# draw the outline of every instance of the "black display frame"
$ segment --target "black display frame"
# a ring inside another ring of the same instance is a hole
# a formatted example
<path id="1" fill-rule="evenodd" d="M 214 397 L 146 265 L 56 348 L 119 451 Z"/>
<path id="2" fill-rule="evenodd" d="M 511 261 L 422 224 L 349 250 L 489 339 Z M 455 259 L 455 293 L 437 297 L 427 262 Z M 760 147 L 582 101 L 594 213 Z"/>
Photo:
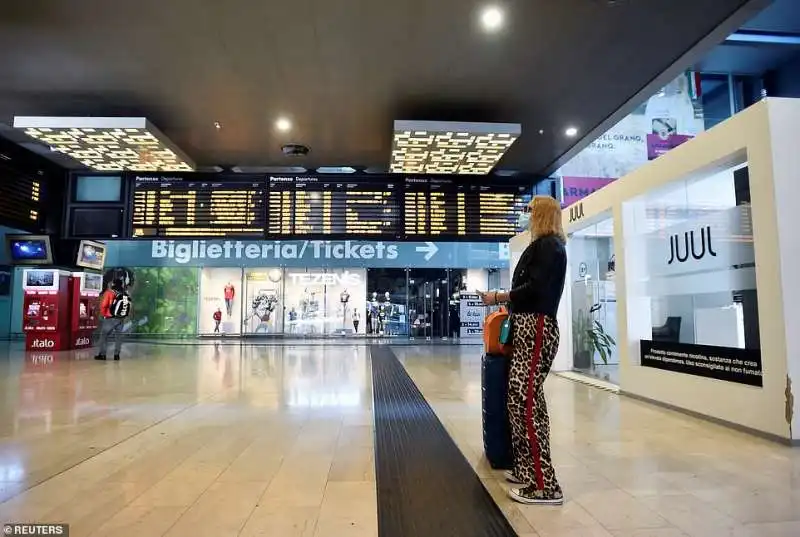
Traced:
<path id="1" fill-rule="evenodd" d="M 74 239 L 120 239 L 147 240 L 164 239 L 187 240 L 240 239 L 260 240 L 345 240 L 354 238 L 354 234 L 342 233 L 278 234 L 270 233 L 270 177 L 289 177 L 302 181 L 316 179 L 321 182 L 357 182 L 374 183 L 377 187 L 390 181 L 396 185 L 396 228 L 394 233 L 359 235 L 359 239 L 413 242 L 434 241 L 502 242 L 507 240 L 513 235 L 480 235 L 475 232 L 460 236 L 456 233 L 406 234 L 405 196 L 407 179 L 449 180 L 464 186 L 506 192 L 510 189 L 523 188 L 525 199 L 537 194 L 540 190 L 537 186 L 549 178 L 528 174 L 520 174 L 512 176 L 487 175 L 483 176 L 468 175 L 464 176 L 411 174 L 369 174 L 365 173 L 345 174 L 277 174 L 177 172 L 124 172 L 120 173 L 75 171 L 70 173 L 65 200 L 64 222 L 62 237 Z M 171 178 L 187 181 L 199 181 L 213 183 L 260 181 L 264 186 L 264 234 L 257 237 L 232 234 L 216 236 L 180 235 L 135 237 L 133 221 L 135 190 L 136 176 L 157 178 L 166 181 Z M 119 237 L 100 236 L 72 236 L 74 209 L 78 208 L 121 209 L 123 213 Z M 74 202 L 77 177 L 92 175 L 101 176 L 122 176 L 122 197 L 120 203 L 102 202 Z"/>
<path id="2" fill-rule="evenodd" d="M 640 340 L 640 366 L 756 387 L 763 387 L 763 367 L 760 349 L 746 349 L 662 341 Z"/>

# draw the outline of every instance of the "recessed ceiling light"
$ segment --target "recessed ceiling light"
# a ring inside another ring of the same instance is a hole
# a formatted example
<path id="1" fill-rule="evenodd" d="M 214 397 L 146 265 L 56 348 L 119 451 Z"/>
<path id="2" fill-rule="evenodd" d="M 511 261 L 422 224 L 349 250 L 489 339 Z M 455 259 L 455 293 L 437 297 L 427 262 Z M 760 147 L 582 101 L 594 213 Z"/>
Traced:
<path id="1" fill-rule="evenodd" d="M 504 20 L 504 13 L 502 9 L 497 6 L 488 6 L 481 12 L 481 22 L 484 29 L 489 32 L 494 32 L 499 30 L 503 26 Z"/>
<path id="2" fill-rule="evenodd" d="M 291 122 L 286 117 L 281 117 L 276 121 L 275 125 L 278 130 L 284 132 L 291 130 L 292 126 Z"/>
<path id="3" fill-rule="evenodd" d="M 566 136 L 571 137 L 573 137 L 577 135 L 578 131 L 578 129 L 574 127 L 570 127 L 565 130 L 565 132 Z"/>
<path id="4" fill-rule="evenodd" d="M 214 122 L 214 127 L 218 130 L 220 130 L 222 127 L 221 123 L 217 121 Z"/>

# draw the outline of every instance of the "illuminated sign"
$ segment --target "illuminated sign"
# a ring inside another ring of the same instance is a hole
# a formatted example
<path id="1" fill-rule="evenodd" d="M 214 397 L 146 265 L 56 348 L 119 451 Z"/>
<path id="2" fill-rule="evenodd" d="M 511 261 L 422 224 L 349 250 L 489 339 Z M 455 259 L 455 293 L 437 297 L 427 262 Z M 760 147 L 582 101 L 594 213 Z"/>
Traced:
<path id="1" fill-rule="evenodd" d="M 521 134 L 521 124 L 424 121 L 395 121 L 390 170 L 394 173 L 467 174 L 488 174 L 497 164 L 506 152 Z"/>
<path id="2" fill-rule="evenodd" d="M 293 273 L 287 274 L 295 285 L 314 286 L 337 285 L 358 287 L 362 282 L 362 278 L 358 273 L 345 272 L 341 273 Z"/>
<path id="3" fill-rule="evenodd" d="M 136 171 L 192 171 L 195 167 L 194 163 L 162 133 L 145 118 L 61 117 L 23 117 L 14 118 L 14 127 L 23 131 L 29 136 L 47 145 L 53 150 L 66 154 L 93 170 L 106 171 L 131 170 Z"/>

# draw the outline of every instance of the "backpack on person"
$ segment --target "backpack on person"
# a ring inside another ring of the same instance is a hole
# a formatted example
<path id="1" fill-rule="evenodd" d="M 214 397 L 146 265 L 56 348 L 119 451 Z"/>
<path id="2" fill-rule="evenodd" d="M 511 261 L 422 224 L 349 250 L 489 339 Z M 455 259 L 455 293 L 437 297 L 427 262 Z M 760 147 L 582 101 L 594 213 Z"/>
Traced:
<path id="1" fill-rule="evenodd" d="M 124 292 L 116 292 L 113 300 L 109 308 L 110 313 L 113 318 L 123 319 L 128 317 L 130 313 L 132 305 L 132 302 L 129 295 Z"/>

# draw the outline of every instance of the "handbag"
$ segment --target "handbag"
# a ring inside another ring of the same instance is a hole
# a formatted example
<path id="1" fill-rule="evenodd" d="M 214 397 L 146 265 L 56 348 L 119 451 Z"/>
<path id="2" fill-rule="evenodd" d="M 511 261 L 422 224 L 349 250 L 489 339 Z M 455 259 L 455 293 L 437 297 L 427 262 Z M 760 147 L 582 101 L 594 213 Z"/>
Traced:
<path id="1" fill-rule="evenodd" d="M 483 335 L 485 352 L 490 355 L 510 355 L 511 351 L 511 346 L 503 343 L 503 336 L 504 326 L 508 325 L 509 314 L 506 308 L 502 307 L 497 311 L 495 311 L 486 317 L 484 324 L 484 331 Z M 509 343 L 512 339 L 507 335 Z"/>

